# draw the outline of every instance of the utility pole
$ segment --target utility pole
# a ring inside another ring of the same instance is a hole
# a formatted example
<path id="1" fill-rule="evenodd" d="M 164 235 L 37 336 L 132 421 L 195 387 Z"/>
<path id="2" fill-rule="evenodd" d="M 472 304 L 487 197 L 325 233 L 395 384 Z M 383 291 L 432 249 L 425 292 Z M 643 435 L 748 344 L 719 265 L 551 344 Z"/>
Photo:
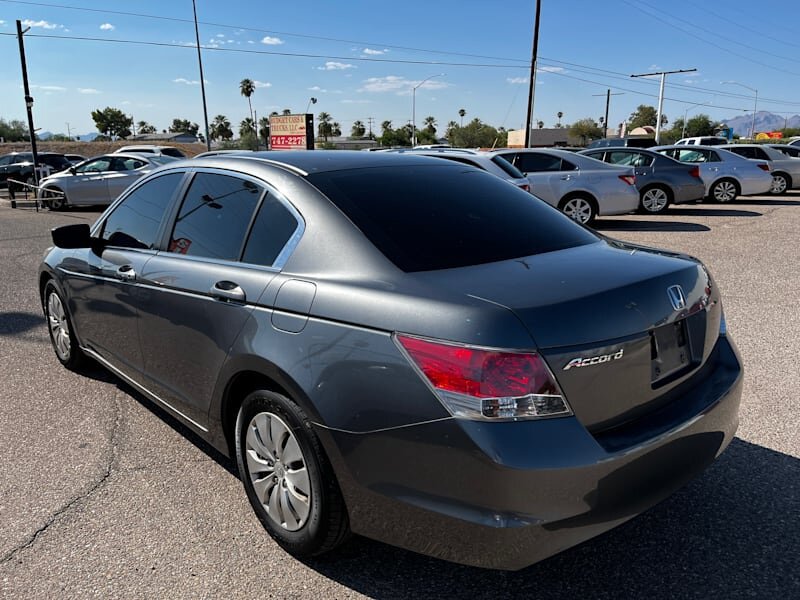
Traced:
<path id="1" fill-rule="evenodd" d="M 525 142 L 524 144 L 526 148 L 531 147 L 531 132 L 534 106 L 535 84 L 537 68 L 538 54 L 538 43 L 541 6 L 540 0 L 536 0 L 535 16 L 533 36 L 532 49 L 531 68 L 529 80 L 529 92 L 525 133 Z"/>
<path id="2" fill-rule="evenodd" d="M 606 97 L 606 102 L 604 122 L 603 138 L 605 139 L 607 136 L 608 124 L 609 110 L 610 100 L 610 96 L 615 95 L 624 95 L 624 93 L 612 93 L 610 87 L 605 95 Z M 601 96 L 604 94 L 594 94 L 591 96 Z"/>
<path id="3" fill-rule="evenodd" d="M 133 114 L 131 114 L 132 128 L 133 131 L 132 131 L 134 138 L 136 135 L 136 125 L 135 118 Z"/>
<path id="4" fill-rule="evenodd" d="M 66 122 L 66 124 L 68 131 L 68 141 L 72 141 L 71 138 L 71 131 L 69 122 Z"/>
<path id="5" fill-rule="evenodd" d="M 658 145 L 660 139 L 661 121 L 663 104 L 663 100 L 665 84 L 665 79 L 666 75 L 671 74 L 691 72 L 697 72 L 696 67 L 691 69 L 685 69 L 647 73 L 643 74 L 633 74 L 629 76 L 633 78 L 644 77 L 657 75 L 661 75 L 658 107 L 657 112 L 655 131 L 655 141 Z"/>
<path id="6" fill-rule="evenodd" d="M 367 120 L 368 120 L 369 132 L 369 139 L 372 139 L 373 134 L 372 133 L 372 126 L 374 119 L 374 117 L 368 117 Z"/>
<path id="7" fill-rule="evenodd" d="M 204 76 L 203 69 L 200 46 L 198 20 L 197 22 L 196 1 L 192 0 L 195 30 L 196 36 L 196 45 L 200 76 L 200 82 L 204 116 L 205 134 L 207 149 L 209 152 L 211 149 L 209 134 L 208 114 L 204 82 Z"/>
<path id="8" fill-rule="evenodd" d="M 28 27 L 22 30 L 22 24 L 20 20 L 16 20 L 16 24 L 23 82 L 24 96 L 26 106 L 34 169 L 33 174 L 35 185 L 38 189 L 39 184 L 38 161 L 38 157 L 34 124 L 32 110 L 34 99 L 30 94 L 24 45 L 23 34 L 31 29 Z M 16 202 L 12 200 L 12 208 L 16 208 Z"/>

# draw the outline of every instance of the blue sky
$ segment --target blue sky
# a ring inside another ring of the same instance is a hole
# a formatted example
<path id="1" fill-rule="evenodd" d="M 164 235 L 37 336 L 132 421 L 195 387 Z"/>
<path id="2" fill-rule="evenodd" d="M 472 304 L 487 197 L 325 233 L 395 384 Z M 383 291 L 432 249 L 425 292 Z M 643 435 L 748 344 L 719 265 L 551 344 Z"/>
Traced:
<path id="1" fill-rule="evenodd" d="M 236 125 L 247 115 L 247 102 L 239 93 L 239 81 L 246 76 L 258 82 L 252 105 L 260 116 L 286 108 L 303 113 L 311 96 L 319 99 L 310 112 L 328 111 L 347 134 L 354 121 L 372 118 L 377 134 L 384 119 L 398 127 L 412 119 L 412 87 L 435 75 L 416 90 L 416 121 L 434 115 L 440 132 L 465 108 L 465 122 L 476 117 L 492 125 L 519 129 L 525 121 L 535 1 L 507 0 L 502 3 L 473 0 L 408 0 L 399 3 L 382 0 L 307 0 L 301 3 L 242 0 L 197 0 L 210 120 L 221 112 Z M 674 0 L 543 0 L 534 117 L 554 126 L 561 110 L 563 123 L 604 114 L 606 88 L 613 90 L 609 123 L 619 124 L 640 104 L 657 104 L 658 79 L 631 79 L 628 75 L 652 71 L 696 68 L 698 72 L 668 76 L 664 112 L 671 119 L 703 112 L 718 120 L 751 112 L 758 89 L 758 109 L 789 116 L 800 113 L 800 41 L 796 34 L 800 5 L 796 0 Z M 90 111 L 112 105 L 163 130 L 176 117 L 203 123 L 192 17 L 192 0 L 138 0 L 134 3 L 87 0 L 44 0 L 37 2 L 0 1 L 0 118 L 25 119 L 14 20 L 27 21 L 26 48 L 37 128 L 57 132 L 87 133 L 95 130 Z M 90 38 L 159 44 L 117 43 L 60 38 Z M 733 79 L 747 87 L 720 82 Z"/>

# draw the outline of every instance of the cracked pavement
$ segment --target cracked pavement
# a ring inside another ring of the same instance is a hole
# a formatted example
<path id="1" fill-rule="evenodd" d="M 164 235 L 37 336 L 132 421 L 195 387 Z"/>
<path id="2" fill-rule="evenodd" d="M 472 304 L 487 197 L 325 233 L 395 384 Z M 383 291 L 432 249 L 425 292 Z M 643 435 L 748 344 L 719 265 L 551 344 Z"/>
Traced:
<path id="1" fill-rule="evenodd" d="M 11 208 L 0 200 L 0 352 L 3 407 L 0 420 L 0 598 L 244 598 L 465 597 L 719 598 L 800 596 L 797 560 L 800 555 L 800 375 L 794 363 L 800 337 L 800 262 L 796 259 L 800 214 L 800 191 L 782 197 L 746 199 L 731 205 L 687 205 L 671 208 L 664 217 L 630 216 L 597 221 L 601 233 L 635 242 L 685 251 L 706 261 L 722 290 L 729 327 L 744 357 L 746 376 L 739 435 L 722 457 L 702 476 L 656 508 L 609 533 L 517 573 L 492 572 L 449 564 L 358 538 L 330 558 L 301 562 L 286 556 L 263 531 L 252 512 L 232 465 L 168 415 L 99 367 L 78 374 L 62 369 L 51 350 L 35 286 L 36 269 L 49 240 L 49 228 L 69 222 L 93 221 L 99 212 L 79 209 L 60 214 Z"/>

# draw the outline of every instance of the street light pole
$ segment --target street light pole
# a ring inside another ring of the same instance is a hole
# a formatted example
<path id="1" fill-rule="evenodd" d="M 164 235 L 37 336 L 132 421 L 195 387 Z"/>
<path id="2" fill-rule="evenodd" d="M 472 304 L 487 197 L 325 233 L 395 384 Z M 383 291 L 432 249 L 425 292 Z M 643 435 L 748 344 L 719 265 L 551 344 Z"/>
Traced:
<path id="1" fill-rule="evenodd" d="M 683 126 L 682 131 L 681 138 L 685 138 L 687 123 L 688 111 L 693 108 L 699 106 L 707 106 L 713 104 L 713 101 L 709 101 L 704 103 L 699 103 L 693 104 L 688 107 L 687 108 L 684 113 Z"/>
<path id="2" fill-rule="evenodd" d="M 412 88 L 412 149 L 416 144 L 416 130 L 415 107 L 415 95 L 416 89 L 420 87 L 425 83 L 431 79 L 435 77 L 444 76 L 446 73 L 440 73 L 428 77 Z"/>
<path id="3" fill-rule="evenodd" d="M 754 92 L 755 97 L 752 122 L 750 139 L 755 142 L 755 125 L 757 106 L 758 94 L 758 90 L 754 88 L 738 82 L 736 81 L 723 81 L 722 84 L 732 84 L 741 86 Z"/>
<path id="4" fill-rule="evenodd" d="M 39 182 L 38 166 L 38 157 L 36 139 L 32 110 L 34 99 L 30 94 L 24 45 L 23 36 L 30 28 L 22 29 L 22 24 L 20 20 L 16 20 L 17 35 L 18 39 L 23 82 L 24 97 L 26 106 L 34 170 L 33 168 L 33 174 L 35 185 L 38 189 Z M 11 205 L 15 205 L 14 201 Z"/>
<path id="5" fill-rule="evenodd" d="M 200 83 L 202 100 L 204 117 L 205 134 L 205 138 L 208 152 L 211 150 L 211 143 L 209 133 L 208 114 L 205 90 L 203 69 L 200 45 L 199 32 L 196 7 L 196 1 L 192 0 L 194 21 L 196 37 L 196 46 L 198 59 L 200 78 Z"/>

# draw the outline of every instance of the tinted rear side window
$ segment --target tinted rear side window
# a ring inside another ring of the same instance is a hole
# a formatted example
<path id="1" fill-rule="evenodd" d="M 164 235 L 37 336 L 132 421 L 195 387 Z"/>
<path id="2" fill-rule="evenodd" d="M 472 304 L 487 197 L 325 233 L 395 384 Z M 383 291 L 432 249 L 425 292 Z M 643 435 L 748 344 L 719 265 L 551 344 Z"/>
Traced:
<path id="1" fill-rule="evenodd" d="M 307 178 L 338 206 L 376 247 L 400 269 L 409 272 L 454 268 L 517 258 L 595 242 L 596 237 L 545 203 L 489 174 L 448 164 L 444 165 L 387 167 L 312 174 Z"/>
<path id="2" fill-rule="evenodd" d="M 491 158 L 492 162 L 498 166 L 506 173 L 512 177 L 520 179 L 525 178 L 525 176 L 518 168 L 513 165 L 508 161 L 501 157 L 496 155 Z"/>
<path id="3" fill-rule="evenodd" d="M 198 173 L 193 179 L 175 223 L 168 251 L 189 255 L 229 260 L 238 260 L 242 249 L 247 231 L 260 196 L 264 189 L 248 180 L 222 175 L 207 173 Z"/>
<path id="4" fill-rule="evenodd" d="M 264 199 L 254 223 L 242 258 L 244 262 L 268 266 L 272 266 L 282 250 L 298 228 L 298 221 L 273 193 L 269 193 Z"/>

